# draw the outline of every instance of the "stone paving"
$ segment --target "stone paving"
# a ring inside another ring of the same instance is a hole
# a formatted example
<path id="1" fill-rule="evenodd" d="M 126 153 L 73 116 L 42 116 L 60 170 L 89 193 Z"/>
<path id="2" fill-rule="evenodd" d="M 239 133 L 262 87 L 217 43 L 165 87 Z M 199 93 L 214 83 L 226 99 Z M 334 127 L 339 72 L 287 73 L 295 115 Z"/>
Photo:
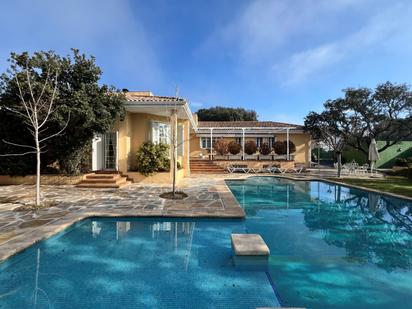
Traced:
<path id="1" fill-rule="evenodd" d="M 97 189 L 77 188 L 71 185 L 51 186 L 42 186 L 43 199 L 52 205 L 46 208 L 35 211 L 31 210 L 16 211 L 16 208 L 33 203 L 34 197 L 34 187 L 26 185 L 0 186 L 0 261 L 28 247 L 39 240 L 49 237 L 76 222 L 88 217 L 140 217 L 144 216 L 163 217 L 199 217 L 222 218 L 244 218 L 245 213 L 225 183 L 224 179 L 245 179 L 255 174 L 209 174 L 207 175 L 196 175 L 183 179 L 178 188 L 189 194 L 185 200 L 166 200 L 159 197 L 161 193 L 170 191 L 170 186 L 133 184 L 121 189 Z M 308 173 L 303 174 L 276 175 L 294 180 L 318 180 L 331 175 L 323 175 L 312 170 Z M 375 190 L 359 187 L 369 191 L 376 192 Z M 393 196 L 402 197 L 394 194 L 384 193 Z"/>
<path id="2" fill-rule="evenodd" d="M 37 210 L 15 210 L 23 205 L 33 203 L 34 197 L 34 187 L 25 185 L 5 186 L 0 186 L 0 261 L 8 257 L 42 239 L 49 237 L 76 222 L 88 217 L 100 216 L 111 217 L 143 216 L 166 217 L 203 217 L 226 218 L 244 218 L 244 212 L 224 182 L 228 175 L 211 175 L 186 178 L 180 183 L 178 188 L 189 195 L 185 200 L 166 200 L 159 197 L 161 193 L 170 191 L 170 186 L 133 184 L 121 189 L 95 189 L 77 188 L 71 185 L 53 186 L 42 186 L 43 200 L 51 204 L 50 207 Z M 229 178 L 243 178 L 235 175 Z"/>

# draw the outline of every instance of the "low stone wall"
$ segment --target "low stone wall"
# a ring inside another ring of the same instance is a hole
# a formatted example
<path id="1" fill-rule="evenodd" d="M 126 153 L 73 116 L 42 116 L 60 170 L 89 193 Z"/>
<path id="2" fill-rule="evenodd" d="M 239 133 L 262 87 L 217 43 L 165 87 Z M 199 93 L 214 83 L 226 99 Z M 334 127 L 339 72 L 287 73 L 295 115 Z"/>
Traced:
<path id="1" fill-rule="evenodd" d="M 79 183 L 82 179 L 84 175 L 41 175 L 41 185 L 73 185 Z M 36 175 L 18 176 L 0 175 L 0 185 L 34 185 L 36 180 Z"/>
<path id="2" fill-rule="evenodd" d="M 262 160 L 256 161 L 258 160 L 214 160 L 213 162 L 218 165 L 225 169 L 230 165 L 246 165 L 250 168 L 262 168 L 264 165 L 277 164 L 283 169 L 290 168 L 294 167 L 295 161 L 292 160 L 288 161 L 274 161 L 270 160 L 266 161 Z"/>
<path id="3" fill-rule="evenodd" d="M 169 172 L 162 172 L 156 173 L 150 176 L 145 176 L 141 174 L 138 172 L 128 172 L 124 174 L 124 175 L 132 179 L 134 183 L 153 184 L 171 184 L 172 182 L 172 174 Z M 176 178 L 177 183 L 184 178 L 185 173 L 184 169 L 181 169 L 177 171 Z"/>

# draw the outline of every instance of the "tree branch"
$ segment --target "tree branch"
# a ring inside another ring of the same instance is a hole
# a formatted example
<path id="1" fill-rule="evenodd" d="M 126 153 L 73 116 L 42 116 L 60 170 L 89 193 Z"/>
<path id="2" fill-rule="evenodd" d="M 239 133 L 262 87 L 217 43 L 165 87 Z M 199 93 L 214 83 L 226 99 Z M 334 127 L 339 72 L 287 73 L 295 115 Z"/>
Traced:
<path id="1" fill-rule="evenodd" d="M 60 135 L 66 128 L 69 122 L 70 118 L 70 111 L 68 117 L 68 118 L 65 125 L 62 129 L 55 133 L 47 137 L 40 140 L 39 143 L 42 143 L 47 140 L 53 137 Z"/>
<path id="2" fill-rule="evenodd" d="M 14 143 L 7 141 L 3 139 L 2 141 L 7 144 L 19 147 L 27 148 L 36 149 L 34 146 L 19 144 Z"/>

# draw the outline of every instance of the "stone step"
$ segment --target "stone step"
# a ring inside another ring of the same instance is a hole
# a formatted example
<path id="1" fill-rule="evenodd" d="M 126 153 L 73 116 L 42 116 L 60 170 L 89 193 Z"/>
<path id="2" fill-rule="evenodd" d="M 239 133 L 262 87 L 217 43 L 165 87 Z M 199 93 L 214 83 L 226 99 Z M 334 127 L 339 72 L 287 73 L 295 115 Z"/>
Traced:
<path id="1" fill-rule="evenodd" d="M 109 178 L 95 179 L 96 178 L 91 179 L 87 178 L 83 180 L 82 179 L 82 183 L 116 183 L 121 178 Z"/>
<path id="2" fill-rule="evenodd" d="M 100 174 L 92 174 L 86 175 L 85 179 L 84 179 L 76 186 L 83 188 L 120 188 L 131 183 L 127 177 L 119 174 L 107 173 Z"/>
<path id="3" fill-rule="evenodd" d="M 116 179 L 120 177 L 122 177 L 118 174 L 88 174 L 90 175 L 86 175 L 86 179 L 98 179 L 96 180 L 103 179 Z"/>
<path id="4" fill-rule="evenodd" d="M 132 182 L 124 180 L 126 181 L 119 183 L 112 183 L 114 184 L 106 183 L 97 183 L 93 184 L 83 183 L 78 184 L 77 187 L 84 188 L 121 188 L 131 184 L 131 183 Z"/>

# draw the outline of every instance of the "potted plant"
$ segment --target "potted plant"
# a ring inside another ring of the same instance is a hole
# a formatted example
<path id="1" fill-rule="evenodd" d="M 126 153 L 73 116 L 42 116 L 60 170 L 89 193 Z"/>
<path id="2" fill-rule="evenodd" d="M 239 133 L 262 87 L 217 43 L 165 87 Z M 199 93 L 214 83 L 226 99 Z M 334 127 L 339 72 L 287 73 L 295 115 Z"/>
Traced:
<path id="1" fill-rule="evenodd" d="M 249 141 L 247 141 L 244 146 L 245 155 L 245 159 L 248 160 L 256 160 L 257 158 L 256 151 L 257 153 L 257 146 L 255 142 L 251 140 Z"/>
<path id="2" fill-rule="evenodd" d="M 286 151 L 286 144 L 282 141 L 276 141 L 274 144 L 273 148 L 276 155 L 275 159 L 285 159 Z"/>
<path id="3" fill-rule="evenodd" d="M 277 155 L 281 156 L 281 159 L 287 159 L 286 154 L 287 156 L 287 141 L 276 141 L 274 145 L 274 150 Z M 291 141 L 289 139 L 289 155 L 293 154 L 296 150 L 296 148 L 295 144 Z"/>
<path id="4" fill-rule="evenodd" d="M 272 151 L 272 149 L 270 148 L 268 143 L 263 143 L 260 148 L 259 151 L 259 159 L 262 160 L 271 160 L 272 156 L 270 155 Z"/>
<path id="5" fill-rule="evenodd" d="M 219 139 L 214 143 L 213 148 L 216 153 L 217 154 L 213 157 L 217 160 L 223 160 L 225 159 L 228 152 L 228 143 L 223 139 Z"/>
<path id="6" fill-rule="evenodd" d="M 228 150 L 231 155 L 229 157 L 230 160 L 240 160 L 241 158 L 241 156 L 239 154 L 241 150 L 242 146 L 234 141 L 230 141 L 228 145 Z"/>

